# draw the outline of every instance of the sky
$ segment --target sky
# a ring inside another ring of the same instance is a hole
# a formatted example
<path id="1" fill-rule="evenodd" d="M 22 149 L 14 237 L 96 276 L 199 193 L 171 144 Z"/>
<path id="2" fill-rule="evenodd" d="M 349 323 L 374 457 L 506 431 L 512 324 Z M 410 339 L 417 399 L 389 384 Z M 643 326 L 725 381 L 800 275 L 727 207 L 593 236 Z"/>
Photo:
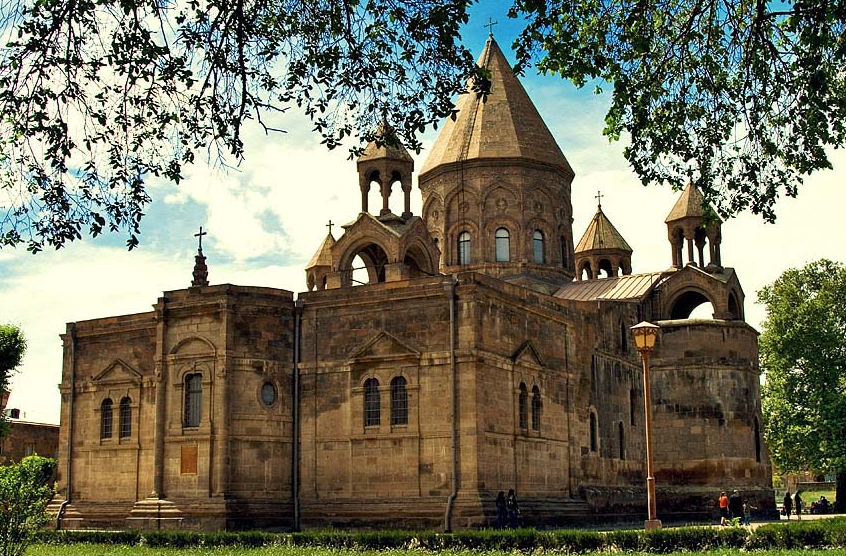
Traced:
<path id="1" fill-rule="evenodd" d="M 210 282 L 275 287 L 297 292 L 306 290 L 304 266 L 326 237 L 326 222 L 344 223 L 354 220 L 361 205 L 355 161 L 348 161 L 346 148 L 327 151 L 304 117 L 288 115 L 285 134 L 266 135 L 256 128 L 246 137 L 246 159 L 235 171 L 195 164 L 180 185 L 149 183 L 152 202 L 142 223 L 141 246 L 128 253 L 123 236 L 87 237 L 60 250 L 31 254 L 22 249 L 0 249 L 0 322 L 21 326 L 30 346 L 19 372 L 12 380 L 9 407 L 18 407 L 27 421 L 59 423 L 62 347 L 60 337 L 68 322 L 149 311 L 162 292 L 190 286 L 198 226 L 209 232 L 203 242 Z M 610 95 L 595 96 L 591 84 L 580 90 L 557 76 L 538 76 L 530 70 L 520 79 L 577 175 L 572 186 L 575 238 L 580 238 L 595 212 L 597 191 L 602 191 L 602 209 L 633 249 L 633 273 L 663 270 L 671 265 L 671 253 L 664 221 L 679 194 L 664 186 L 643 186 L 622 157 L 623 142 L 611 143 L 601 135 Z M 809 176 L 797 199 L 779 199 L 776 224 L 767 224 L 758 216 L 744 213 L 722 224 L 722 264 L 735 269 L 744 289 L 746 321 L 759 330 L 766 313 L 755 301 L 757 291 L 787 270 L 823 257 L 842 262 L 846 259 L 846 151 L 831 152 L 834 169 Z M 475 6 L 462 37 L 476 56 L 483 49 L 489 17 L 499 22 L 492 31 L 509 59 L 515 60 L 508 47 L 519 28 L 519 22 L 508 21 L 496 2 Z M 437 133 L 423 135 L 424 149 L 414 160 L 419 170 Z M 415 177 L 411 211 L 420 214 L 420 196 Z M 402 195 L 395 193 L 390 200 L 394 212 L 401 212 Z M 380 206 L 373 197 L 369 206 Z"/>

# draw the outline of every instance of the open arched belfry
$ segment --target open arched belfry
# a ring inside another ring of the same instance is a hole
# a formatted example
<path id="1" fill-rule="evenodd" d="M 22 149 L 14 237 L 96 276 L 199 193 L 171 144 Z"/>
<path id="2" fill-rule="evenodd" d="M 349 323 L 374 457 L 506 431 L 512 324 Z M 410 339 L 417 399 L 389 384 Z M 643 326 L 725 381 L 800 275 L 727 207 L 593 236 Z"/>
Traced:
<path id="1" fill-rule="evenodd" d="M 422 215 L 410 212 L 414 161 L 393 139 L 387 121 L 363 152 L 347 186 L 361 188 L 361 207 L 351 207 L 344 226 L 315 241 L 316 253 L 306 266 L 306 292 L 210 283 L 215 257 L 199 252 L 192 286 L 163 293 L 149 312 L 70 323 L 65 332 L 58 493 L 51 507 L 62 527 L 223 529 L 265 527 L 300 528 L 332 526 L 466 528 L 493 524 L 497 491 L 515 488 L 526 524 L 549 525 L 640 519 L 646 514 L 643 369 L 628 329 L 644 319 L 662 327 L 651 373 L 659 518 L 685 520 L 713 515 L 715 491 L 737 487 L 760 514 L 774 511 L 769 458 L 760 437 L 761 413 L 756 331 L 743 321 L 744 294 L 735 272 L 720 259 L 721 230 L 691 183 L 667 218 L 671 256 L 665 269 L 635 273 L 632 249 L 600 206 L 579 244 L 573 244 L 571 188 L 576 175 L 492 37 L 478 60 L 491 71 L 490 94 L 461 96 L 457 119 L 446 122 L 419 175 Z M 391 211 L 390 195 L 403 195 L 402 211 Z M 367 204 L 370 191 L 379 192 L 380 207 Z M 622 209 L 606 202 L 609 214 Z M 665 249 L 662 237 L 651 248 Z"/>

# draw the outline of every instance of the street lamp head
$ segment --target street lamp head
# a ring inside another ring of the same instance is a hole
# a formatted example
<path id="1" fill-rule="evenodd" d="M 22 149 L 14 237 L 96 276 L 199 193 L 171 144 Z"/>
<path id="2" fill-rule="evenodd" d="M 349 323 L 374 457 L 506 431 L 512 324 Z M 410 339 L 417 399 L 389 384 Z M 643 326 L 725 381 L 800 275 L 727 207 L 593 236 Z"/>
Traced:
<path id="1" fill-rule="evenodd" d="M 644 321 L 630 328 L 634 337 L 636 348 L 640 353 L 651 352 L 654 348 L 660 327 L 654 324 Z"/>

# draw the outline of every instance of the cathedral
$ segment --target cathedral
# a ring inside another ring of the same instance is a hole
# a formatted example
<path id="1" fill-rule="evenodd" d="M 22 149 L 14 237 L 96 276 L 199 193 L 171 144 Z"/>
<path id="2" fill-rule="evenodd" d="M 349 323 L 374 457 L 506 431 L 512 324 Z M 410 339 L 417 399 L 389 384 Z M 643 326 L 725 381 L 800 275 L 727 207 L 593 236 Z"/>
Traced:
<path id="1" fill-rule="evenodd" d="M 645 320 L 661 326 L 650 369 L 658 518 L 685 521 L 715 516 L 719 491 L 736 488 L 762 513 L 774 511 L 770 463 L 762 440 L 757 332 L 744 321 L 744 294 L 735 271 L 720 260 L 721 222 L 708 216 L 701 193 L 692 185 L 683 191 L 667 216 L 668 268 L 634 275 L 631 247 L 599 206 L 586 231 L 575 241 L 570 190 L 575 173 L 491 36 L 478 61 L 490 71 L 490 94 L 460 96 L 457 119 L 447 121 L 417 177 L 423 214 L 410 212 L 414 161 L 400 145 L 370 143 L 356 162 L 362 207 L 336 236 L 330 231 L 305 269 L 307 292 L 226 284 L 210 285 L 201 242 L 190 288 L 164 292 L 149 312 L 68 323 L 64 339 L 58 493 L 51 505 L 60 528 L 175 528 L 201 530 L 265 528 L 368 527 L 459 529 L 493 525 L 497 492 L 515 489 L 526 525 L 539 526 L 637 520 L 646 516 L 646 454 L 643 367 L 629 328 Z M 708 301 L 713 319 L 691 319 L 693 309 Z M 403 213 L 390 211 L 389 196 L 403 194 Z M 374 186 L 381 196 L 381 207 L 368 207 L 368 194 Z"/>

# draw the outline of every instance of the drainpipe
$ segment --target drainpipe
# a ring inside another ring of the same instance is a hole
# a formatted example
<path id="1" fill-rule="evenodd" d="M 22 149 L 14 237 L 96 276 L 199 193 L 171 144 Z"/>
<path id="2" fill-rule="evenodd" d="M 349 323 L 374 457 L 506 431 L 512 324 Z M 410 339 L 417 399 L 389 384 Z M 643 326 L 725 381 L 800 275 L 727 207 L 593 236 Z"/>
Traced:
<path id="1" fill-rule="evenodd" d="M 453 505 L 458 493 L 458 474 L 459 468 L 457 426 L 457 389 L 456 358 L 455 354 L 456 346 L 455 306 L 456 302 L 455 290 L 457 283 L 455 275 L 451 275 L 451 281 L 447 288 L 449 293 L 449 308 L 450 364 L 451 404 L 451 418 L 452 432 L 451 437 L 452 461 L 452 491 L 448 498 L 444 519 L 444 532 L 451 532 L 451 524 Z"/>
<path id="2" fill-rule="evenodd" d="M 293 530 L 300 531 L 299 494 L 299 463 L 300 455 L 299 444 L 300 440 L 299 401 L 299 370 L 301 321 L 303 306 L 303 300 L 298 298 L 295 302 L 294 319 L 294 350 L 293 373 L 293 417 L 292 476 Z"/>
<path id="3" fill-rule="evenodd" d="M 65 500 L 61 505 L 56 518 L 56 530 L 60 530 L 62 517 L 67 506 L 71 500 L 73 437 L 74 405 L 75 393 L 75 346 L 76 342 L 75 329 L 75 323 L 69 323 L 67 327 L 67 337 L 69 340 L 69 345 L 68 356 L 70 369 L 69 375 L 70 387 L 68 403 L 68 418 L 67 423 L 68 439 L 66 469 L 66 481 L 67 487 Z"/>

